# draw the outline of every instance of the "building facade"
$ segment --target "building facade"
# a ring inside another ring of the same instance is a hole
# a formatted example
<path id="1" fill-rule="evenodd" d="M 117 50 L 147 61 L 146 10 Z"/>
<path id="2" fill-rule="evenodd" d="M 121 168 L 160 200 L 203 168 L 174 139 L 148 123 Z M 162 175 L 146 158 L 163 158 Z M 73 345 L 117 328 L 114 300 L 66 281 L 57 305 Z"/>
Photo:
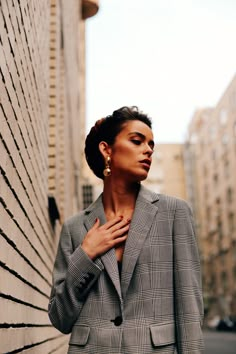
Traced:
<path id="1" fill-rule="evenodd" d="M 184 144 L 168 143 L 163 143 L 161 144 L 156 144 L 155 150 L 152 157 L 152 164 L 147 180 L 144 181 L 143 184 L 153 191 L 160 193 L 171 195 L 182 199 L 186 199 L 186 186 L 185 182 L 184 159 Z"/>
<path id="2" fill-rule="evenodd" d="M 0 304 L 1 308 L 0 325 L 0 353 L 9 353 L 66 353 L 68 338 L 52 327 L 48 318 L 47 309 L 51 286 L 51 276 L 61 223 L 67 217 L 81 209 L 81 190 L 80 167 L 82 156 L 81 142 L 84 138 L 85 84 L 85 19 L 98 11 L 98 1 L 70 0 L 66 1 L 48 0 L 32 1 L 0 0 L 0 185 Z"/>
<path id="3" fill-rule="evenodd" d="M 197 223 L 197 231 L 201 252 L 203 275 L 203 284 L 206 310 L 209 317 L 216 315 L 222 316 L 229 315 L 236 315 L 236 181 L 235 177 L 236 173 L 236 77 L 234 77 L 215 108 L 199 110 L 195 113 L 189 127 L 189 135 L 185 147 L 185 156 L 187 191 L 188 197 L 193 206 Z"/>

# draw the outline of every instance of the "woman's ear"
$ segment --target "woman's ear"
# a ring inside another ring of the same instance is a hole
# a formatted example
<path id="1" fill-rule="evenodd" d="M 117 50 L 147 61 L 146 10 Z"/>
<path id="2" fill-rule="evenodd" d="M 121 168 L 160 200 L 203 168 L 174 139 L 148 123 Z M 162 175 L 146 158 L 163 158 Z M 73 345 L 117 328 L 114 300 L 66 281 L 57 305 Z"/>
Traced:
<path id="1" fill-rule="evenodd" d="M 111 155 L 111 147 L 109 146 L 107 142 L 103 141 L 102 140 L 99 144 L 99 149 L 101 153 L 104 158 L 104 159 L 109 156 Z"/>

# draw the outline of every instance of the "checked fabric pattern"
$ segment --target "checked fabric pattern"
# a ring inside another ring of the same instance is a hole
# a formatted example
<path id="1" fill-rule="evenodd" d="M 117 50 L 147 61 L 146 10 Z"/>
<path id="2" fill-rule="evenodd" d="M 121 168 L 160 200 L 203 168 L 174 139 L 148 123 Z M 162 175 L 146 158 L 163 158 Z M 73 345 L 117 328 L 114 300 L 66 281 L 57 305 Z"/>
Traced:
<path id="1" fill-rule="evenodd" d="M 106 221 L 101 196 L 84 211 L 68 220 L 63 226 L 53 273 L 53 284 L 49 306 L 49 316 L 53 325 L 63 333 L 71 333 L 68 353 L 107 354 L 149 354 L 153 353 L 166 354 L 203 354 L 203 343 L 201 325 L 203 318 L 203 310 L 200 266 L 191 210 L 185 201 L 172 197 L 156 194 L 141 186 L 137 200 L 123 256 L 121 278 L 119 274 L 114 248 L 93 262 L 85 253 L 80 246 L 85 235 L 98 217 L 103 225 Z"/>

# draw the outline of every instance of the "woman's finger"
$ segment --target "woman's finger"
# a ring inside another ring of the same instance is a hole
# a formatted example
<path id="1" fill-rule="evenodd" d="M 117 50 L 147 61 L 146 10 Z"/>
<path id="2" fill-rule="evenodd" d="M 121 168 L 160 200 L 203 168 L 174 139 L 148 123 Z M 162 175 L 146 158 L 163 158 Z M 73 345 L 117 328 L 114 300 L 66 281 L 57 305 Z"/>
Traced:
<path id="1" fill-rule="evenodd" d="M 118 223 L 123 220 L 123 216 L 120 216 L 116 217 L 110 220 L 104 224 L 101 228 L 108 230 L 109 229 L 113 226 L 117 224 Z"/>
<path id="2" fill-rule="evenodd" d="M 124 225 L 120 228 L 114 231 L 113 230 L 112 237 L 113 239 L 118 238 L 124 234 L 128 232 L 130 225 L 130 223 L 129 223 L 125 225 Z"/>
<path id="3" fill-rule="evenodd" d="M 125 241 L 127 239 L 128 235 L 129 234 L 125 234 L 125 235 L 118 237 L 114 240 L 114 246 L 116 246 L 121 243 Z"/>
<path id="4" fill-rule="evenodd" d="M 127 225 L 129 225 L 131 220 L 129 219 L 121 219 L 120 222 L 119 222 L 114 225 L 110 227 L 109 231 L 113 233 L 114 232 L 122 228 Z"/>
<path id="5" fill-rule="evenodd" d="M 99 218 L 96 218 L 94 224 L 91 229 L 92 230 L 93 228 L 93 230 L 98 228 L 100 224 L 100 222 Z"/>

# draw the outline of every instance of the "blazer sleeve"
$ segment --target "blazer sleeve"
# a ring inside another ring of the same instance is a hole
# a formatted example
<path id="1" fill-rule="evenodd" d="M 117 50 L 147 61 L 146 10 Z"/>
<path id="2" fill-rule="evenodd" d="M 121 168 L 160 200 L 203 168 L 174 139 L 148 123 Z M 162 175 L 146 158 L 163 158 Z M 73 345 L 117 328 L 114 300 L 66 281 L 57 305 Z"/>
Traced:
<path id="1" fill-rule="evenodd" d="M 48 309 L 49 318 L 54 326 L 60 331 L 65 334 L 70 333 L 74 324 L 78 318 L 87 294 L 88 294 L 91 288 L 96 281 L 104 267 L 100 259 L 98 258 L 94 261 L 91 260 L 79 245 L 74 251 L 73 249 L 69 226 L 65 223 L 62 228 L 61 234 L 54 266 L 53 275 L 53 282 Z"/>
<path id="2" fill-rule="evenodd" d="M 178 354 L 198 354 L 203 353 L 203 340 L 201 327 L 203 319 L 203 309 L 202 290 L 201 279 L 200 262 L 194 228 L 193 218 L 191 209 L 185 201 L 177 200 L 173 229 L 174 255 L 174 278 L 175 300 L 175 317 Z"/>

